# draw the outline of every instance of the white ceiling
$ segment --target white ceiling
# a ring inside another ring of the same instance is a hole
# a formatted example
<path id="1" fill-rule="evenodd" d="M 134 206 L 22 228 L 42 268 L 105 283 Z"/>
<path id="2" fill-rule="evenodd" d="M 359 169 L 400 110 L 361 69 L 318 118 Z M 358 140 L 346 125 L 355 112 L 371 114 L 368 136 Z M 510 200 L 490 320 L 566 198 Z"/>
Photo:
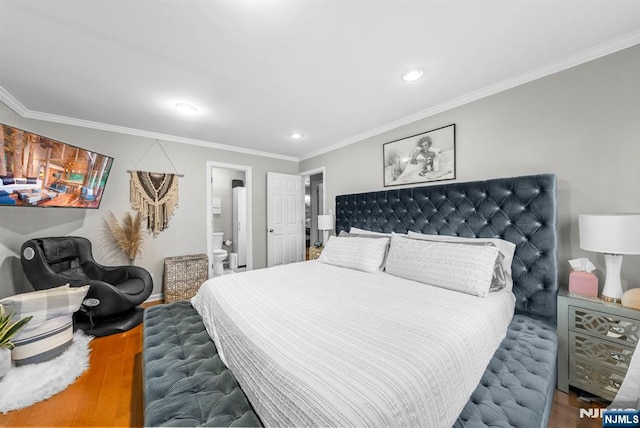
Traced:
<path id="1" fill-rule="evenodd" d="M 233 146 L 244 150 L 266 152 L 293 159 L 302 159 L 397 126 L 632 45 L 640 43 L 640 0 L 230 0 L 0 0 L 0 99 L 23 116 L 199 144 Z M 426 75 L 418 82 L 405 83 L 400 76 L 411 67 L 422 67 Z M 175 103 L 185 101 L 198 106 L 197 114 L 187 117 L 176 112 Z M 296 142 L 287 136 L 296 130 L 305 136 Z"/>

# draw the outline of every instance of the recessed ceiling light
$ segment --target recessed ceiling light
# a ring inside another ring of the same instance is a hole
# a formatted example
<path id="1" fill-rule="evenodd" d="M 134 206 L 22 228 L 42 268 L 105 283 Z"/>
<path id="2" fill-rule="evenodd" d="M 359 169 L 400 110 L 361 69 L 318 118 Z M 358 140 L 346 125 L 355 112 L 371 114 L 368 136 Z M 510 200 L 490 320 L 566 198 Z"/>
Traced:
<path id="1" fill-rule="evenodd" d="M 423 70 L 419 69 L 413 69 L 404 73 L 402 77 L 404 81 L 410 82 L 413 81 L 420 79 L 423 75 Z"/>
<path id="2" fill-rule="evenodd" d="M 298 140 L 296 139 L 300 139 L 304 136 L 301 134 L 296 132 L 291 134 L 290 133 L 290 138 Z"/>
<path id="3" fill-rule="evenodd" d="M 177 103 L 175 106 L 179 111 L 185 114 L 192 114 L 197 112 L 197 108 L 194 105 L 186 103 Z"/>

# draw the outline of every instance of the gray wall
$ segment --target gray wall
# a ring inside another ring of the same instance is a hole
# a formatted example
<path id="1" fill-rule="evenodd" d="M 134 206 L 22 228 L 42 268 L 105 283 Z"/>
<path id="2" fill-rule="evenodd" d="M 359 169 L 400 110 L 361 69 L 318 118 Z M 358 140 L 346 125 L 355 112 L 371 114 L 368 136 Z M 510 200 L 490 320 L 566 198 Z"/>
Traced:
<path id="1" fill-rule="evenodd" d="M 71 235 L 85 236 L 93 242 L 96 261 L 105 264 L 123 263 L 124 259 L 114 256 L 100 244 L 103 240 L 102 223 L 107 210 L 119 217 L 127 211 L 132 211 L 129 204 L 129 175 L 126 171 L 133 168 L 158 172 L 174 172 L 171 166 L 157 146 L 141 159 L 153 143 L 152 139 L 22 118 L 0 102 L 0 122 L 107 155 L 115 158 L 100 209 L 96 210 L 61 208 L 50 209 L 0 206 L 0 298 L 20 292 L 30 291 L 30 285 L 24 279 L 19 260 L 19 250 L 25 240 L 35 237 Z M 149 234 L 143 247 L 143 255 L 135 262 L 152 272 L 154 280 L 153 296 L 162 293 L 162 275 L 164 258 L 179 255 L 206 253 L 206 199 L 207 161 L 212 161 L 251 166 L 253 179 L 253 246 L 254 268 L 266 267 L 266 172 L 297 173 L 297 162 L 276 159 L 177 143 L 161 141 L 177 170 L 185 175 L 179 182 L 179 205 L 166 230 L 155 237 Z"/>
<path id="2" fill-rule="evenodd" d="M 384 143 L 454 123 L 456 127 L 457 182 L 547 172 L 557 173 L 559 186 L 560 281 L 566 286 L 569 271 L 567 259 L 587 256 L 596 263 L 602 288 L 604 256 L 580 250 L 579 244 L 577 216 L 584 213 L 640 212 L 640 45 L 416 122 L 368 139 L 301 162 L 300 171 L 326 166 L 326 193 L 328 208 L 335 207 L 335 195 L 383 189 L 382 148 Z M 623 286 L 640 287 L 640 256 L 625 256 L 622 269 Z"/>

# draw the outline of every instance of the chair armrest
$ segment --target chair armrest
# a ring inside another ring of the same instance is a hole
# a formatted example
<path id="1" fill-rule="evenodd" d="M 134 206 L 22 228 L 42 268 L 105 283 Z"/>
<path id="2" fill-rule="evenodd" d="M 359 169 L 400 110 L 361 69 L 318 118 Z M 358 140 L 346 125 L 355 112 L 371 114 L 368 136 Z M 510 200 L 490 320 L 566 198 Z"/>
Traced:
<path id="1" fill-rule="evenodd" d="M 153 288 L 153 281 L 149 272 L 142 267 L 126 265 L 122 266 L 104 266 L 92 261 L 83 264 L 83 268 L 90 279 L 102 281 L 108 284 L 111 284 L 116 287 L 120 283 L 129 279 L 138 278 L 142 280 L 145 284 L 145 294 L 148 290 L 148 294 L 145 298 L 150 294 Z"/>
<path id="2" fill-rule="evenodd" d="M 88 261 L 82 264 L 84 270 L 90 278 L 97 279 L 114 284 L 132 278 L 140 278 L 146 281 L 151 281 L 151 275 L 147 270 L 141 267 L 128 265 L 118 266 L 107 266 L 101 265 L 94 261 Z"/>
<path id="3" fill-rule="evenodd" d="M 137 266 L 120 266 L 118 267 L 105 267 L 105 271 L 110 271 L 120 269 L 124 270 L 127 274 L 128 278 L 138 278 L 142 279 L 146 282 L 153 282 L 150 273 L 145 269 L 141 267 Z"/>

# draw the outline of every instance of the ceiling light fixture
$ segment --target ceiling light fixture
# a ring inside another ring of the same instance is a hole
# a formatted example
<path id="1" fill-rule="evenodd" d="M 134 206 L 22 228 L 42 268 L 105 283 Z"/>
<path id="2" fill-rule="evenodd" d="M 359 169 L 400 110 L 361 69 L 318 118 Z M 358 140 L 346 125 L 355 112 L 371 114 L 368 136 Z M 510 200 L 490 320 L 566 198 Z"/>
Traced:
<path id="1" fill-rule="evenodd" d="M 175 106 L 179 111 L 185 114 L 192 114 L 197 112 L 197 108 L 194 105 L 186 103 L 177 103 Z"/>
<path id="2" fill-rule="evenodd" d="M 296 132 L 291 134 L 290 133 L 290 138 L 295 139 L 297 140 L 302 138 L 304 136 L 301 134 Z"/>
<path id="3" fill-rule="evenodd" d="M 413 69 L 404 73 L 402 77 L 404 81 L 410 82 L 415 81 L 419 79 L 423 76 L 423 70 L 421 69 Z"/>

